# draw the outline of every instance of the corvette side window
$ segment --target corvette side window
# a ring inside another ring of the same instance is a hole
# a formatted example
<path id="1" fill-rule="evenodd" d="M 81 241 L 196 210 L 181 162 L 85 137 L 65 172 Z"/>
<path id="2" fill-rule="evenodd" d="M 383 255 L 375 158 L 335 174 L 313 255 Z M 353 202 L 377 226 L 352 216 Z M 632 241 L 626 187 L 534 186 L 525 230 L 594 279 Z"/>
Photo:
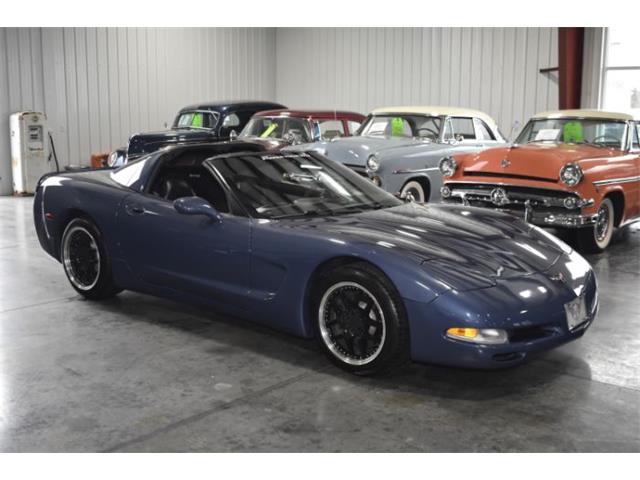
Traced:
<path id="1" fill-rule="evenodd" d="M 219 183 L 202 164 L 202 160 L 206 157 L 206 154 L 199 158 L 194 157 L 188 152 L 177 157 L 161 167 L 148 190 L 151 195 L 172 202 L 179 198 L 197 196 L 206 200 L 221 213 L 229 213 L 229 208 L 225 191 Z"/>

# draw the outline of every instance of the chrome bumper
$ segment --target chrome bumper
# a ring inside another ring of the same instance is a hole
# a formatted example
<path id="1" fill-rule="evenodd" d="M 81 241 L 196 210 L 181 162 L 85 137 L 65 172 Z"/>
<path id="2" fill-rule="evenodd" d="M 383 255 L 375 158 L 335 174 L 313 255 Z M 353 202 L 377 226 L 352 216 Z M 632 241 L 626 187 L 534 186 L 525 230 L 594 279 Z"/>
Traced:
<path id="1" fill-rule="evenodd" d="M 552 227 L 577 228 L 595 225 L 598 214 L 582 214 L 582 208 L 593 205 L 594 199 L 582 199 L 577 195 L 562 191 L 551 190 L 542 192 L 538 190 L 534 192 L 519 188 L 512 190 L 508 185 L 476 185 L 472 187 L 465 185 L 445 185 L 441 190 L 443 201 L 447 203 L 461 203 L 465 205 L 496 209 L 517 216 L 534 225 Z M 565 203 L 567 198 L 572 200 L 569 208 Z"/>
<path id="2" fill-rule="evenodd" d="M 550 213 L 542 211 L 536 211 L 530 210 L 527 214 L 527 210 L 525 208 L 525 214 L 522 218 L 529 223 L 539 226 L 554 226 L 568 228 L 577 228 L 595 225 L 598 217 L 598 214 L 586 215 L 579 213 L 568 213 L 564 214 L 554 213 Z M 511 214 L 520 215 L 523 213 L 519 211 L 503 210 Z"/>

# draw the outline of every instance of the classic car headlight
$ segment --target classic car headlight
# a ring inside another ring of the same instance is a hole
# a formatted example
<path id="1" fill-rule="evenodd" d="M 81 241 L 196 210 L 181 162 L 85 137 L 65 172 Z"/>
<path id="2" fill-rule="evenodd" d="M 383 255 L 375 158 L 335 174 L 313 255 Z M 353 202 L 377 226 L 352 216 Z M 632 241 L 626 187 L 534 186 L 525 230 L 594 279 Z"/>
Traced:
<path id="1" fill-rule="evenodd" d="M 462 327 L 454 327 L 447 329 L 446 333 L 447 337 L 472 343 L 488 345 L 492 345 L 508 343 L 508 336 L 506 331 L 502 329 L 482 329 Z"/>
<path id="2" fill-rule="evenodd" d="M 457 168 L 457 163 L 455 159 L 451 157 L 445 157 L 440 160 L 439 165 L 439 169 L 443 176 L 448 177 L 452 176 L 455 172 Z"/>
<path id="3" fill-rule="evenodd" d="M 376 154 L 373 154 L 368 157 L 366 164 L 368 170 L 372 172 L 376 172 L 379 168 L 380 166 L 380 162 Z"/>
<path id="4" fill-rule="evenodd" d="M 118 155 L 117 151 L 114 151 L 110 153 L 107 159 L 107 166 L 112 167 L 116 164 L 118 156 Z"/>
<path id="5" fill-rule="evenodd" d="M 577 185 L 581 180 L 584 174 L 578 164 L 570 163 L 563 166 L 560 170 L 560 178 L 562 182 L 571 187 Z"/>

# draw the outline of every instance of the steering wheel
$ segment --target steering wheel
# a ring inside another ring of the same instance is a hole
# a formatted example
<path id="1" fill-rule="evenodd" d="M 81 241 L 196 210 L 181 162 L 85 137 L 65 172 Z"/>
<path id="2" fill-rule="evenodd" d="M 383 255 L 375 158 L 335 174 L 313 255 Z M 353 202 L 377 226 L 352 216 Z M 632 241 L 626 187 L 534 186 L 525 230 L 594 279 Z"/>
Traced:
<path id="1" fill-rule="evenodd" d="M 439 133 L 430 128 L 424 127 L 423 127 L 421 128 L 416 129 L 416 132 L 418 137 L 421 137 L 426 136 L 420 134 L 421 131 L 425 131 L 430 134 L 433 135 L 434 138 L 437 138 Z"/>
<path id="2" fill-rule="evenodd" d="M 610 135 L 601 135 L 593 139 L 592 143 L 607 143 L 607 139 L 611 140 L 615 143 L 620 143 L 620 139 L 617 138 Z M 602 142 L 599 142 L 600 139 L 602 139 Z"/>

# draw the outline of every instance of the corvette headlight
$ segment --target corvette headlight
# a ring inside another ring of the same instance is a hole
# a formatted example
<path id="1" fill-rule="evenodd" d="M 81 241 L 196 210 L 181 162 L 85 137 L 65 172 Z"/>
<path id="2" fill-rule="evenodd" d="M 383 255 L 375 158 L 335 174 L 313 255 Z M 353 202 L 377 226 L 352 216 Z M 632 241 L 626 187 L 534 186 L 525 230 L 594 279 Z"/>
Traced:
<path id="1" fill-rule="evenodd" d="M 447 329 L 446 336 L 453 339 L 460 340 L 476 344 L 491 345 L 503 344 L 508 343 L 508 336 L 506 331 L 502 329 L 482 329 L 462 327 L 454 327 Z"/>
<path id="2" fill-rule="evenodd" d="M 443 176 L 448 177 L 452 176 L 455 172 L 457 168 L 457 163 L 455 159 L 451 157 L 445 157 L 440 160 L 439 165 L 439 169 Z"/>
<path id="3" fill-rule="evenodd" d="M 377 154 L 374 154 L 369 156 L 366 163 L 368 171 L 375 172 L 379 169 L 380 166 L 380 162 L 376 155 Z"/>
<path id="4" fill-rule="evenodd" d="M 581 180 L 584 174 L 578 164 L 570 163 L 565 165 L 560 169 L 560 173 L 559 175 L 562 182 L 571 187 L 577 185 Z"/>

